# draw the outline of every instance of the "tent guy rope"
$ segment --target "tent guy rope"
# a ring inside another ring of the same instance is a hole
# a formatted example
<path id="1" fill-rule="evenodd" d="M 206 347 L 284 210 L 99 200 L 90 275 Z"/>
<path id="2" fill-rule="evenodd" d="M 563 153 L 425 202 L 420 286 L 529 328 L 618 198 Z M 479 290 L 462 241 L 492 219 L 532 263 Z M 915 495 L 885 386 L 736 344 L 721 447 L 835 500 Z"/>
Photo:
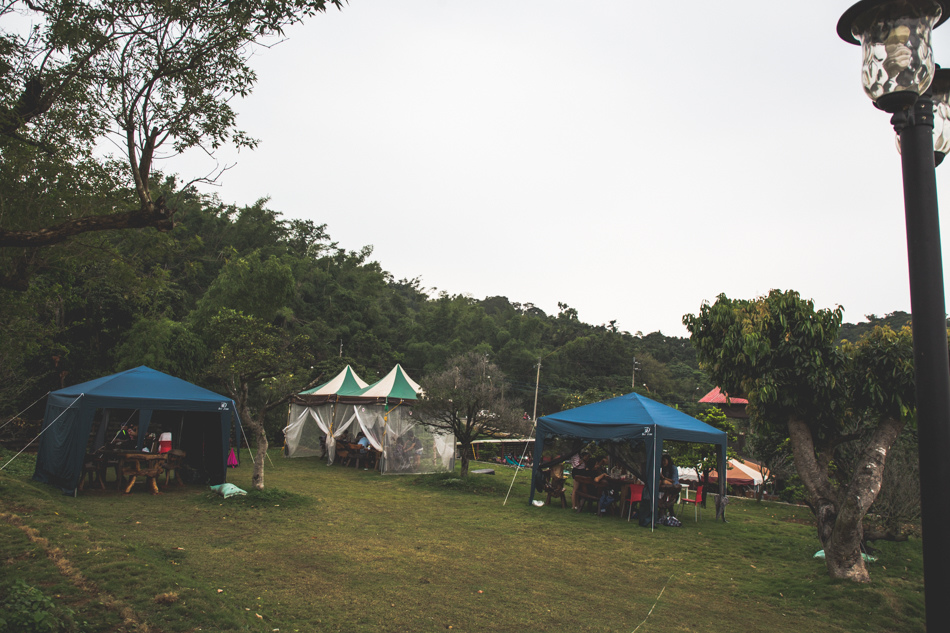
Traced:
<path id="1" fill-rule="evenodd" d="M 0 425 L 0 431 L 13 421 L 17 419 L 41 400 L 47 396 L 51 392 L 48 392 L 42 396 L 35 401 L 20 412 L 15 415 L 2 425 Z"/>
<path id="2" fill-rule="evenodd" d="M 3 470 L 21 454 L 47 430 L 79 400 L 86 394 L 81 393 L 64 409 L 62 413 L 53 420 L 44 428 L 40 432 L 37 436 L 36 436 L 28 443 L 5 464 L 0 469 Z"/>
<path id="3" fill-rule="evenodd" d="M 513 477 L 504 501 L 502 506 L 505 506 L 509 497 L 511 491 L 516 478 L 520 470 L 522 469 L 521 464 L 523 463 L 525 455 L 527 454 L 528 445 L 534 434 L 534 428 L 525 443 L 525 448 L 520 459 L 519 460 Z"/>
<path id="4" fill-rule="evenodd" d="M 671 575 L 664 586 L 661 590 L 654 604 L 651 608 L 647 615 L 641 623 L 634 629 L 632 633 L 636 633 L 648 619 L 652 613 L 669 583 L 672 579 L 674 575 Z"/>

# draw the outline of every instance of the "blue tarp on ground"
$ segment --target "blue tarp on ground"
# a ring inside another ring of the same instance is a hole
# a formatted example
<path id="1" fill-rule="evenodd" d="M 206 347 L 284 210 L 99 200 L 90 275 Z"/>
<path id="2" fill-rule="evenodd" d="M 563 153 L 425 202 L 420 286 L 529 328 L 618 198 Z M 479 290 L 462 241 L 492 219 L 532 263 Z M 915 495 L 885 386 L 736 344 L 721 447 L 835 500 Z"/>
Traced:
<path id="1" fill-rule="evenodd" d="M 538 418 L 534 451 L 534 476 L 539 477 L 545 442 L 557 437 L 591 441 L 644 441 L 648 447 L 647 453 L 645 498 L 656 499 L 658 481 L 656 476 L 663 451 L 663 442 L 668 440 L 712 444 L 716 445 L 721 472 L 726 460 L 727 434 L 680 411 L 635 393 L 625 395 Z M 720 493 L 724 494 L 725 478 L 720 479 Z M 531 487 L 531 501 L 535 489 Z"/>
<path id="2" fill-rule="evenodd" d="M 193 445 L 203 451 L 201 462 L 212 484 L 219 484 L 225 481 L 227 467 L 226 462 L 233 425 L 236 438 L 240 436 L 240 421 L 232 400 L 188 382 L 144 366 L 51 392 L 48 398 L 34 475 L 35 480 L 57 486 L 67 492 L 74 491 L 78 484 L 96 409 L 129 409 L 138 411 L 139 445 L 141 450 L 154 411 L 202 412 L 215 414 L 213 425 L 195 423 L 200 429 L 191 433 Z"/>

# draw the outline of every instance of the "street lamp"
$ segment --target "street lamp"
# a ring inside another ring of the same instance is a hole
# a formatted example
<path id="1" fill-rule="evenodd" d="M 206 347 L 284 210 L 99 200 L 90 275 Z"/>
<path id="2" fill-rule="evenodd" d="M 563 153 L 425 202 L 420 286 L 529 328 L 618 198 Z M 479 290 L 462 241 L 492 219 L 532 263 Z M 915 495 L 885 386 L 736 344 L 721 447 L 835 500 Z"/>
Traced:
<path id="1" fill-rule="evenodd" d="M 934 105 L 934 126 L 933 137 L 935 166 L 939 166 L 950 151 L 950 69 L 937 67 L 930 89 Z M 901 152 L 900 136 L 896 134 L 896 144 L 898 152 Z"/>
<path id="2" fill-rule="evenodd" d="M 950 151 L 950 68 L 938 68 L 931 85 L 934 104 L 934 139 L 935 165 L 939 166 L 944 158 Z"/>
<path id="3" fill-rule="evenodd" d="M 891 122 L 900 138 L 908 253 L 917 404 L 925 590 L 927 632 L 943 631 L 950 620 L 950 602 L 945 599 L 944 588 L 950 565 L 950 542 L 940 534 L 950 522 L 950 506 L 938 497 L 950 474 L 950 375 L 935 170 L 934 141 L 934 101 L 929 89 L 936 73 L 930 41 L 932 30 L 950 16 L 950 0 L 863 0 L 844 12 L 836 29 L 844 41 L 861 45 L 863 58 L 862 79 L 865 91 L 879 109 L 893 114 Z"/>

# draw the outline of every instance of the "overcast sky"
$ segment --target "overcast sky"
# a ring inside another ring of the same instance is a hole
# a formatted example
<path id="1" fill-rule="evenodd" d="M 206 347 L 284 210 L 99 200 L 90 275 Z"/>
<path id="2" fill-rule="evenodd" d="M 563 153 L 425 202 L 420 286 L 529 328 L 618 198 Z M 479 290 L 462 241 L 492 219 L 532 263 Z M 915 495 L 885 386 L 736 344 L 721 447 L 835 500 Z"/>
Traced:
<path id="1" fill-rule="evenodd" d="M 844 306 L 846 322 L 910 308 L 900 163 L 888 115 L 875 109 L 860 86 L 860 48 L 843 43 L 835 33 L 836 20 L 852 2 L 683 1 L 670 4 L 612 0 L 584 3 L 555 0 L 351 0 L 341 12 L 333 9 L 288 32 L 289 40 L 258 52 L 252 64 L 260 76 L 254 95 L 237 105 L 240 127 L 262 141 L 254 152 L 220 153 L 221 163 L 237 162 L 214 190 L 224 201 L 247 205 L 264 196 L 283 215 L 327 224 L 330 237 L 350 251 L 372 244 L 375 259 L 398 279 L 420 277 L 424 287 L 481 298 L 500 294 L 556 314 L 558 301 L 571 305 L 586 323 L 616 322 L 621 329 L 686 336 L 681 317 L 720 294 L 749 299 L 775 288 L 795 289 L 821 307 Z M 214 167 L 189 156 L 161 166 L 188 179 Z M 950 28 L 935 30 L 935 60 L 950 64 Z M 938 187 L 950 191 L 950 161 L 938 171 Z"/>

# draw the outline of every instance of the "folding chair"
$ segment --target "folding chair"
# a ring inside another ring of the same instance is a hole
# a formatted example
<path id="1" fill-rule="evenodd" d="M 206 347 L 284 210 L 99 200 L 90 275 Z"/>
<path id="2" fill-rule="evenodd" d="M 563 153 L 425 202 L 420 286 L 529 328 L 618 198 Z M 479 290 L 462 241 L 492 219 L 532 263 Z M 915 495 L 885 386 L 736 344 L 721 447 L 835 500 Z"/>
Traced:
<path id="1" fill-rule="evenodd" d="M 694 504 L 694 520 L 698 522 L 698 515 L 701 511 L 701 505 L 704 499 L 704 486 L 700 484 L 696 491 L 696 496 L 692 499 L 688 499 L 688 488 L 680 500 L 680 504 Z"/>

